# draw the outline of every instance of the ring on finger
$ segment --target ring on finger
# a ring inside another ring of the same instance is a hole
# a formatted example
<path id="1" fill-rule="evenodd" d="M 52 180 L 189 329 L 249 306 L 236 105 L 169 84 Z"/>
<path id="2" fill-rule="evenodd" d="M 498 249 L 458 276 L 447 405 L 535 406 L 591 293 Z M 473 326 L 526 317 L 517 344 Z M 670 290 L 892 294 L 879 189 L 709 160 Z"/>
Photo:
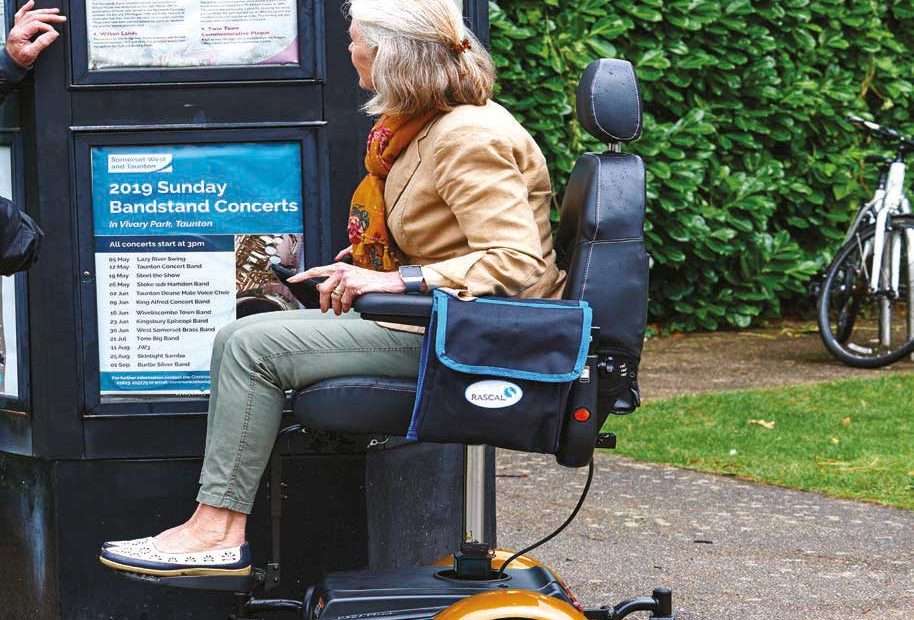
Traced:
<path id="1" fill-rule="evenodd" d="M 333 297 L 337 298 L 342 297 L 344 291 L 344 287 L 340 286 L 337 286 L 331 293 L 331 297 Z"/>

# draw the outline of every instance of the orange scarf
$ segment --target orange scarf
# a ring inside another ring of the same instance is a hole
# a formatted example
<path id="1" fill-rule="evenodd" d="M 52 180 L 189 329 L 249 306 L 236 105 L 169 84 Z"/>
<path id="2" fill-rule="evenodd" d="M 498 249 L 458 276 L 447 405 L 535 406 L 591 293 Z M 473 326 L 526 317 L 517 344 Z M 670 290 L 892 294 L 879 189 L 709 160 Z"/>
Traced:
<path id="1" fill-rule="evenodd" d="M 348 235 L 352 250 L 353 265 L 379 271 L 393 271 L 400 265 L 399 250 L 391 238 L 387 226 L 384 193 L 386 179 L 391 168 L 399 155 L 438 112 L 432 111 L 421 115 L 409 117 L 384 115 L 376 123 L 369 134 L 365 162 L 367 175 L 355 190 L 351 204 L 348 225 Z"/>

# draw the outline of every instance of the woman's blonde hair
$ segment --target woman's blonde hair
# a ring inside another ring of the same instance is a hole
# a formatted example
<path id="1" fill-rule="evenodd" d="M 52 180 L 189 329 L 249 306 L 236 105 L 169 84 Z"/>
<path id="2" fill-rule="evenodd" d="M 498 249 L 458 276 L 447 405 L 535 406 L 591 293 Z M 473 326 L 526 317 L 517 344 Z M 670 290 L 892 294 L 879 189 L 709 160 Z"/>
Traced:
<path id="1" fill-rule="evenodd" d="M 491 57 L 470 30 L 464 26 L 461 11 L 455 0 L 349 0 L 348 14 L 357 25 L 368 46 L 376 51 L 371 72 L 375 94 L 362 108 L 370 114 L 418 114 L 435 109 L 445 112 L 460 104 L 482 105 L 491 97 L 495 74 Z"/>

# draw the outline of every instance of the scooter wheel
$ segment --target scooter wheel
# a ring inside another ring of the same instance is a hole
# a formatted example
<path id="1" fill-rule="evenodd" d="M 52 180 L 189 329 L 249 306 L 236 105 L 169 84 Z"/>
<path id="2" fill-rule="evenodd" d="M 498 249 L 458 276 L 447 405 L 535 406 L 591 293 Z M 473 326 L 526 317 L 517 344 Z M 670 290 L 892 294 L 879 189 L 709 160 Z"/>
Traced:
<path id="1" fill-rule="evenodd" d="M 499 590 L 477 594 L 458 601 L 438 614 L 435 620 L 506 620 L 514 618 L 528 620 L 586 620 L 585 616 L 577 609 L 565 601 L 538 593 L 524 590 Z"/>

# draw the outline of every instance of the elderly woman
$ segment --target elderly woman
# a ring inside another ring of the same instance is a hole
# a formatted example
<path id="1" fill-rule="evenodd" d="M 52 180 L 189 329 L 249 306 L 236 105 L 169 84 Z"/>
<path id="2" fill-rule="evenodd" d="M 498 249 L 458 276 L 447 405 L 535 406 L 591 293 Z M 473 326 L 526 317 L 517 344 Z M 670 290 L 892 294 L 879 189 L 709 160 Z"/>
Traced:
<path id="1" fill-rule="evenodd" d="M 213 351 L 206 446 L 196 510 L 189 520 L 154 537 L 104 544 L 100 560 L 119 570 L 160 575 L 205 574 L 247 574 L 251 559 L 245 540 L 245 524 L 280 425 L 285 392 L 331 377 L 366 374 L 417 377 L 421 335 L 355 318 L 349 311 L 355 298 L 367 292 L 401 292 L 445 287 L 475 296 L 496 295 L 548 298 L 560 296 L 565 276 L 556 266 L 549 224 L 550 184 L 545 159 L 532 138 L 505 109 L 490 100 L 495 73 L 488 53 L 465 27 L 455 0 L 353 0 L 349 6 L 351 43 L 349 49 L 361 87 L 373 93 L 364 110 L 380 117 L 370 132 L 365 162 L 368 174 L 353 195 L 349 224 L 350 245 L 335 260 L 351 255 L 352 262 L 310 268 L 293 279 L 327 276 L 319 288 L 321 309 L 255 315 L 236 321 L 218 332 Z"/>

